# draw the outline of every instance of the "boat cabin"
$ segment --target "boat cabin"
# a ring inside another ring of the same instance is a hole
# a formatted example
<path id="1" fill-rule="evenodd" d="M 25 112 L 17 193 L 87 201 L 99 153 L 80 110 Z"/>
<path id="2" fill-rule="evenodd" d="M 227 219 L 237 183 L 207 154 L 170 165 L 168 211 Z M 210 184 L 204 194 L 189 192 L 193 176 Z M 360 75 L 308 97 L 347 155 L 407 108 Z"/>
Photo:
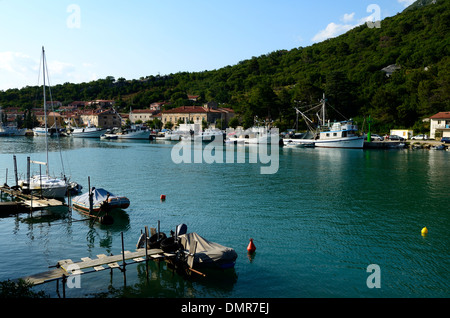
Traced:
<path id="1" fill-rule="evenodd" d="M 354 133 L 358 130 L 357 125 L 354 125 L 352 121 L 344 121 L 342 122 L 334 122 L 331 127 L 331 129 L 328 125 L 328 130 L 326 129 L 320 132 L 320 139 L 330 139 L 343 138 L 357 135 Z"/>

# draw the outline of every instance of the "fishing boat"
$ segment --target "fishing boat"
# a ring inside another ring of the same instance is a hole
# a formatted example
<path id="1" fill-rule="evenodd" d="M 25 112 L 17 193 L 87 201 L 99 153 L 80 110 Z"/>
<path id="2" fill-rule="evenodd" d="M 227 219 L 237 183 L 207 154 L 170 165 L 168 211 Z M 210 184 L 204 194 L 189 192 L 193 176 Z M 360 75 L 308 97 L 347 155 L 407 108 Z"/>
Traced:
<path id="1" fill-rule="evenodd" d="M 284 139 L 283 142 L 302 143 L 307 142 L 314 143 L 315 147 L 336 148 L 352 148 L 363 149 L 364 140 L 363 137 L 357 135 L 357 125 L 353 123 L 352 119 L 339 122 L 331 122 L 326 120 L 326 99 L 324 93 L 321 103 L 304 112 L 303 112 L 296 108 L 297 113 L 302 115 L 309 129 L 308 133 L 304 135 L 304 138 L 298 139 Z M 308 117 L 305 113 L 316 109 L 320 108 L 318 115 L 319 123 L 316 127 L 312 119 Z"/>
<path id="2" fill-rule="evenodd" d="M 106 129 L 99 128 L 93 125 L 92 126 L 89 120 L 87 127 L 77 128 L 76 128 L 72 131 L 71 136 L 75 138 L 98 138 L 106 132 Z"/>
<path id="3" fill-rule="evenodd" d="M 125 197 L 117 196 L 110 192 L 104 189 L 100 188 L 92 188 L 89 192 L 76 197 L 72 199 L 73 207 L 79 210 L 86 212 L 92 212 L 97 213 L 106 208 L 111 209 L 126 209 L 129 207 L 130 203 L 129 199 Z"/>
<path id="4" fill-rule="evenodd" d="M 46 77 L 47 76 L 45 70 L 47 69 L 44 46 L 42 47 L 43 73 L 43 94 L 44 116 L 45 125 L 42 131 L 45 137 L 46 151 L 46 162 L 32 161 L 29 162 L 44 166 L 46 169 L 45 174 L 39 173 L 41 174 L 33 176 L 25 180 L 20 180 L 19 184 L 23 191 L 34 192 L 46 198 L 64 198 L 67 192 L 68 184 L 65 175 L 62 179 L 49 176 L 48 143 L 48 138 L 49 136 L 47 126 L 47 114 L 46 91 Z"/>

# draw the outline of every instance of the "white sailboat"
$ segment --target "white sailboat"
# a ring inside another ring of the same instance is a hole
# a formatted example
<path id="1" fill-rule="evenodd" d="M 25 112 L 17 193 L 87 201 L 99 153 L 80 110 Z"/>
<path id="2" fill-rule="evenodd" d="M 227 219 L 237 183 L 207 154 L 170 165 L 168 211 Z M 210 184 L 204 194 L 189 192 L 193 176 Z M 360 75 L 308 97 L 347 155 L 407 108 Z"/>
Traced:
<path id="1" fill-rule="evenodd" d="M 311 132 L 308 137 L 306 133 L 306 138 L 294 139 L 287 138 L 282 140 L 285 144 L 290 143 L 290 144 L 299 143 L 314 143 L 315 147 L 336 148 L 350 148 L 363 149 L 364 140 L 363 137 L 357 135 L 356 133 L 358 129 L 351 119 L 346 121 L 330 123 L 330 120 L 326 121 L 326 110 L 325 108 L 326 104 L 325 93 L 320 105 L 314 106 L 311 110 L 315 109 L 321 105 L 320 115 L 318 114 L 319 123 L 318 127 L 314 129 L 312 120 L 301 111 L 296 108 L 297 113 L 301 114 L 309 128 Z"/>
<path id="2" fill-rule="evenodd" d="M 66 194 L 68 188 L 68 184 L 66 178 L 60 179 L 49 176 L 48 151 L 48 134 L 45 133 L 47 131 L 47 117 L 46 94 L 46 65 L 45 52 L 44 47 L 42 47 L 43 69 L 43 88 L 44 110 L 44 120 L 45 124 L 44 131 L 46 146 L 46 162 L 32 161 L 30 162 L 41 165 L 46 167 L 45 174 L 40 173 L 40 174 L 33 176 L 28 180 L 23 180 L 19 181 L 19 186 L 24 190 L 34 192 L 47 198 L 63 198 Z"/>

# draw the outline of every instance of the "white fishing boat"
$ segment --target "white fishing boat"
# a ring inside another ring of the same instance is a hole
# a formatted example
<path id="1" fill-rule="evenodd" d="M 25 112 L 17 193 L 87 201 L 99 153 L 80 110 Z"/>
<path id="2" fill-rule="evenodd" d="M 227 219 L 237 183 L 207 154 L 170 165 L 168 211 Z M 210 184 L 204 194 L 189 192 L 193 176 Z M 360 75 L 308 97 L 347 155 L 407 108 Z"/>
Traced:
<path id="1" fill-rule="evenodd" d="M 74 129 L 71 134 L 74 138 L 98 138 L 106 132 L 106 129 L 99 128 L 93 125 L 92 126 L 89 120 L 87 127 L 77 128 Z"/>
<path id="2" fill-rule="evenodd" d="M 304 113 L 296 108 L 297 113 L 301 114 L 309 128 L 310 132 L 304 136 L 306 138 L 294 139 L 283 139 L 283 143 L 306 143 L 304 142 L 313 143 L 316 147 L 337 148 L 352 148 L 363 149 L 364 140 L 363 137 L 357 135 L 357 125 L 355 125 L 351 119 L 339 122 L 334 122 L 330 125 L 330 120 L 326 121 L 326 101 L 324 94 L 321 104 L 317 105 Z M 317 115 L 319 120 L 319 125 L 315 128 L 313 121 L 305 113 L 312 110 L 317 110 L 320 106 L 320 110 Z"/>
<path id="3" fill-rule="evenodd" d="M 48 138 L 49 136 L 47 126 L 47 116 L 46 93 L 46 74 L 45 70 L 47 69 L 44 46 L 42 47 L 43 73 L 43 93 L 44 115 L 45 126 L 42 130 L 46 143 L 46 162 L 30 161 L 33 163 L 45 166 L 45 174 L 39 174 L 31 177 L 27 180 L 20 180 L 18 183 L 22 190 L 22 191 L 33 192 L 47 198 L 64 198 L 67 192 L 68 187 L 68 183 L 65 177 L 61 179 L 52 177 L 49 175 L 48 144 Z"/>

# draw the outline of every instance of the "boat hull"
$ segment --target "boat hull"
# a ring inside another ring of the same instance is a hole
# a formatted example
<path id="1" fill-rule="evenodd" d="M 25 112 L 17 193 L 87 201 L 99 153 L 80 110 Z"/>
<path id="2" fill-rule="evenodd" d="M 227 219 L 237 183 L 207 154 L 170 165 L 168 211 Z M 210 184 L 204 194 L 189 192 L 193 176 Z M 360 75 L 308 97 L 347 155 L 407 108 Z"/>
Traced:
<path id="1" fill-rule="evenodd" d="M 19 181 L 19 185 L 21 185 L 22 189 L 26 190 L 30 190 L 34 194 L 39 196 L 41 195 L 46 198 L 52 198 L 61 199 L 65 197 L 67 192 L 68 186 L 65 181 L 47 176 L 35 176 L 30 179 L 30 184 L 31 185 L 27 186 L 24 180 Z"/>
<path id="2" fill-rule="evenodd" d="M 150 131 L 141 131 L 139 132 L 134 132 L 122 134 L 106 134 L 104 135 L 108 138 L 105 139 L 143 139 L 148 140 L 150 137 Z"/>
<path id="3" fill-rule="evenodd" d="M 112 209 L 126 209 L 129 207 L 130 203 L 129 199 L 125 197 L 110 197 L 108 200 L 109 208 Z M 89 205 L 86 204 L 82 202 L 78 202 L 74 199 L 73 204 L 74 208 L 85 212 L 89 212 Z M 102 208 L 102 203 L 104 202 L 99 202 L 101 203 L 93 204 L 92 212 L 98 213 Z"/>
<path id="4" fill-rule="evenodd" d="M 294 143 L 292 144 L 299 143 L 313 143 L 315 147 L 330 148 L 345 148 L 358 149 L 362 149 L 364 144 L 364 138 L 356 136 L 354 137 L 350 137 L 330 139 L 292 139 L 286 140 L 283 142 Z"/>
<path id="5" fill-rule="evenodd" d="M 72 134 L 72 137 L 77 138 L 98 138 L 106 132 L 106 129 L 101 130 L 101 129 L 99 130 L 94 130 L 88 131 L 90 130 L 85 131 L 75 132 L 75 130 Z"/>

